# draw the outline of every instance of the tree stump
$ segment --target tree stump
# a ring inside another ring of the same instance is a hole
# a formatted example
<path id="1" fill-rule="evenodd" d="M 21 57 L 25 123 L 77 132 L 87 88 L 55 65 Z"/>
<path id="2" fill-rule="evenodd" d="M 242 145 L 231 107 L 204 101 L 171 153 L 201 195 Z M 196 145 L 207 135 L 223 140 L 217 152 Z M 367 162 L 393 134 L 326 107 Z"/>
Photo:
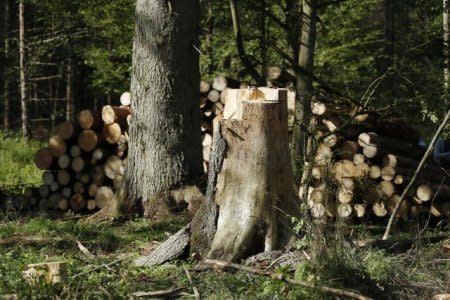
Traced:
<path id="1" fill-rule="evenodd" d="M 287 90 L 270 90 L 268 94 L 264 92 L 257 90 L 261 99 L 255 99 L 253 90 L 242 90 L 235 94 L 238 100 L 235 104 L 237 114 L 229 114 L 230 118 L 221 120 L 218 125 L 221 137 L 226 143 L 225 151 L 212 151 L 211 161 L 221 161 L 215 156 L 223 154 L 223 163 L 213 167 L 220 167 L 216 180 L 210 180 L 206 198 L 215 191 L 215 202 L 219 207 L 217 222 L 217 229 L 212 240 L 207 256 L 213 258 L 231 261 L 235 261 L 255 253 L 283 248 L 289 242 L 291 235 L 291 217 L 299 214 L 290 161 L 288 139 L 287 102 Z M 193 228 L 194 233 L 193 247 L 195 252 L 198 244 L 202 245 L 202 235 L 196 232 L 206 226 L 196 226 L 196 222 L 210 218 L 211 208 L 204 205 L 199 211 L 194 221 Z M 219 143 L 213 143 L 214 148 Z"/>

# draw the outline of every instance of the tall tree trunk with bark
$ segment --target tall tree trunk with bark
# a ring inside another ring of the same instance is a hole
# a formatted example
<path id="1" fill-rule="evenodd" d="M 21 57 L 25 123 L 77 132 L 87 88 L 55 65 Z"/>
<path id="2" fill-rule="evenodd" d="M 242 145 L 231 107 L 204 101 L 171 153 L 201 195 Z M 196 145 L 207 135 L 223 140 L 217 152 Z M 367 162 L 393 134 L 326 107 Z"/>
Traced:
<path id="1" fill-rule="evenodd" d="M 3 121 L 3 125 L 5 130 L 9 130 L 9 58 L 9 31 L 10 13 L 9 0 L 4 1 L 4 29 L 3 27 L 4 33 L 4 57 L 5 61 L 4 65 L 3 92 L 3 101 L 4 105 L 3 106 L 4 110 Z"/>
<path id="2" fill-rule="evenodd" d="M 19 61 L 20 83 L 20 89 L 21 109 L 22 131 L 22 136 L 28 136 L 28 130 L 27 126 L 28 120 L 27 112 L 26 93 L 26 88 L 25 65 L 25 34 L 24 11 L 24 0 L 19 0 Z"/>
<path id="3" fill-rule="evenodd" d="M 383 27 L 384 35 L 384 40 L 385 44 L 384 49 L 384 54 L 385 56 L 383 60 L 383 72 L 385 72 L 392 64 L 394 60 L 394 44 L 395 40 L 394 21 L 394 0 L 383 0 L 383 6 L 384 28 Z"/>
<path id="4" fill-rule="evenodd" d="M 199 64 L 198 52 L 194 49 L 198 43 L 199 0 L 172 1 L 164 0 L 138 0 L 136 4 L 136 23 L 133 50 L 133 67 L 131 85 L 132 109 L 133 113 L 130 128 L 128 163 L 123 194 L 127 201 L 142 200 L 145 215 L 152 216 L 166 213 L 167 203 L 171 191 L 189 183 L 203 174 L 200 127 L 200 112 L 198 108 Z"/>
<path id="5" fill-rule="evenodd" d="M 313 78 L 314 56 L 316 40 L 317 9 L 318 5 L 317 0 L 312 0 L 308 1 L 303 1 L 302 10 L 302 24 L 299 43 L 300 44 L 298 62 L 300 67 L 307 71 L 306 75 L 297 71 L 296 76 L 296 86 L 297 92 L 295 110 L 295 118 L 291 146 L 291 157 L 293 166 L 294 178 L 295 182 L 298 183 L 302 174 L 304 162 L 308 154 L 307 144 L 309 122 L 311 113 L 311 102 L 313 91 Z"/>

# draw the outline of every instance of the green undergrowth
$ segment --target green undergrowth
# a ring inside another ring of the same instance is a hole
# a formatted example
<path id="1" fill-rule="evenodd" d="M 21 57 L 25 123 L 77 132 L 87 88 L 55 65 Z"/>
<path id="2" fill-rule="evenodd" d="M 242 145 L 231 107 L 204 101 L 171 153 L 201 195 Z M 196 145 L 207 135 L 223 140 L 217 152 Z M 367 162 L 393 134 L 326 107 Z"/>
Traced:
<path id="1" fill-rule="evenodd" d="M 298 287 L 294 287 L 270 278 L 236 271 L 194 271 L 195 262 L 191 257 L 162 266 L 147 268 L 137 268 L 132 265 L 132 260 L 151 242 L 161 242 L 189 221 L 184 217 L 157 222 L 143 219 L 125 220 L 95 224 L 86 224 L 76 219 L 60 220 L 41 218 L 23 218 L 12 221 L 0 221 L 0 296 L 15 294 L 21 299 L 128 299 L 137 291 L 153 291 L 185 286 L 185 295 L 180 299 L 193 299 L 193 293 L 184 269 L 188 269 L 195 287 L 199 290 L 202 299 L 344 299 Z M 285 270 L 277 270 L 293 278 L 321 285 L 356 290 L 375 299 L 423 299 L 438 292 L 444 292 L 450 279 L 449 263 L 431 263 L 437 259 L 450 258 L 442 252 L 442 245 L 438 243 L 417 245 L 406 253 L 392 254 L 382 249 L 368 248 L 360 249 L 352 248 L 338 234 L 327 237 L 327 246 L 316 264 L 306 260 L 299 264 L 295 273 L 287 274 Z M 28 264 L 64 260 L 67 264 L 68 280 L 62 285 L 48 286 L 42 282 L 36 285 L 27 284 L 21 275 Z M 77 240 L 93 253 L 96 258 L 89 258 L 78 248 Z M 107 267 L 98 267 L 104 264 L 109 264 L 117 260 L 121 260 Z"/>
<path id="2" fill-rule="evenodd" d="M 22 138 L 17 134 L 7 133 L 0 131 L 0 191 L 17 194 L 21 192 L 23 188 L 31 186 L 37 186 L 41 181 L 42 172 L 34 165 L 34 153 L 42 146 L 39 142 L 32 140 Z"/>

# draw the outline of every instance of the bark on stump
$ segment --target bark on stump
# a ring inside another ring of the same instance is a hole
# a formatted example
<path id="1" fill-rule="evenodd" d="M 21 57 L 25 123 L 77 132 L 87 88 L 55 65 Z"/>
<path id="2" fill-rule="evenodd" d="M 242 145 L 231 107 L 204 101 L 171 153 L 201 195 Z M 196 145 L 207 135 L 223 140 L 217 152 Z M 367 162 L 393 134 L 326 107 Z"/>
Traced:
<path id="1" fill-rule="evenodd" d="M 255 253 L 279 249 L 288 244 L 291 234 L 290 221 L 292 215 L 298 216 L 299 211 L 292 176 L 292 171 L 289 156 L 287 110 L 286 93 L 281 90 L 278 101 L 245 100 L 238 106 L 238 110 L 242 109 L 242 114 L 238 113 L 233 116 L 243 116 L 238 119 L 223 119 L 219 124 L 221 134 L 227 145 L 215 188 L 215 203 L 219 206 L 219 213 L 217 221 L 217 228 L 207 256 L 213 258 L 234 261 Z M 193 225 L 194 234 L 193 247 L 196 252 L 196 244 L 203 242 L 194 239 L 203 237 L 196 230 L 196 219 Z M 197 216 L 205 213 L 201 207 Z M 208 185 L 209 193 L 214 188 Z M 202 219 L 207 219 L 208 215 L 203 215 Z M 212 156 L 213 162 L 218 159 Z M 213 156 L 219 152 L 213 151 Z"/>

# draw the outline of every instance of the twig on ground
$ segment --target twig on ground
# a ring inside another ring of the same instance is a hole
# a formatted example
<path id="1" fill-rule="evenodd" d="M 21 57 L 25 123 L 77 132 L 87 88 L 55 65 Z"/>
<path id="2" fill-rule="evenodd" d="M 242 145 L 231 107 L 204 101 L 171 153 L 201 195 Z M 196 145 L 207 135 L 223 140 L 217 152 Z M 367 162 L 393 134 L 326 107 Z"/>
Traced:
<path id="1" fill-rule="evenodd" d="M 132 294 L 131 295 L 135 297 L 159 297 L 157 298 L 164 297 L 171 297 L 179 295 L 183 292 L 185 288 L 183 287 L 178 287 L 180 288 L 175 288 L 171 289 L 154 291 L 148 292 L 141 292 L 143 291 L 136 292 Z"/>
<path id="2" fill-rule="evenodd" d="M 102 264 L 95 267 L 90 270 L 86 271 L 76 274 L 71 277 L 73 279 L 89 273 L 93 272 L 102 268 L 107 268 L 117 263 L 128 259 L 136 255 L 134 254 L 130 254 L 123 257 L 117 259 L 107 264 Z"/>
<path id="3" fill-rule="evenodd" d="M 303 281 L 295 280 L 285 276 L 282 274 L 278 274 L 266 271 L 253 268 L 235 263 L 231 263 L 223 261 L 211 259 L 206 259 L 201 262 L 204 264 L 221 268 L 232 268 L 238 270 L 255 274 L 265 276 L 291 284 L 314 290 L 339 296 L 345 296 L 354 299 L 362 300 L 366 300 L 373 299 L 356 292 L 348 290 L 317 285 Z"/>
<path id="4" fill-rule="evenodd" d="M 433 137 L 428 146 L 426 151 L 421 160 L 408 184 L 401 194 L 400 199 L 396 205 L 390 217 L 388 222 L 384 233 L 382 239 L 386 241 L 389 237 L 391 229 L 398 211 L 405 198 L 423 167 L 426 161 L 432 152 L 432 151 L 437 140 L 441 133 L 444 129 L 450 117 L 450 110 L 448 110 L 442 122 L 436 131 Z"/>
<path id="5" fill-rule="evenodd" d="M 194 293 L 195 298 L 196 300 L 200 300 L 201 299 L 200 294 L 198 290 L 193 284 L 192 278 L 188 270 L 184 265 L 183 268 L 186 274 L 188 280 L 191 286 Z"/>

